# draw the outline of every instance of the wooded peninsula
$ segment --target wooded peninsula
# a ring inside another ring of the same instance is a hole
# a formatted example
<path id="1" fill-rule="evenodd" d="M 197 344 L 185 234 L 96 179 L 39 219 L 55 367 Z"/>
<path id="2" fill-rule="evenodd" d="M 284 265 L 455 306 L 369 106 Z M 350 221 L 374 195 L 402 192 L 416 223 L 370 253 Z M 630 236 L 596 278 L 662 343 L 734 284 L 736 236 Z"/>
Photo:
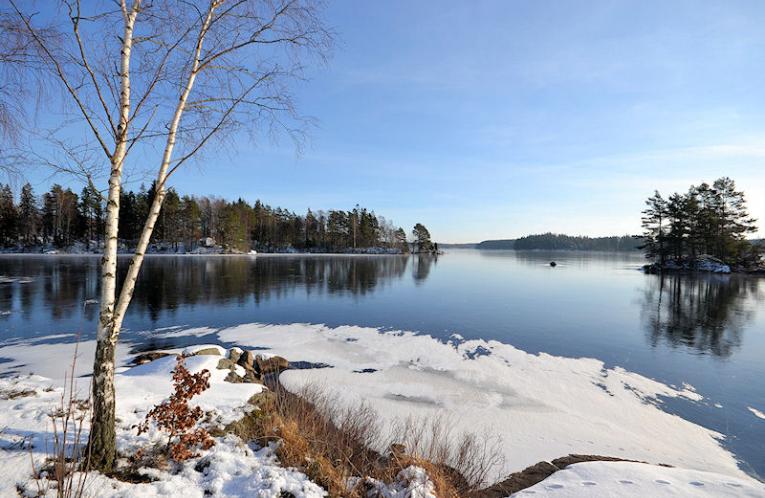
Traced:
<path id="1" fill-rule="evenodd" d="M 303 215 L 278 207 L 272 207 L 258 200 L 252 205 L 242 199 L 231 201 L 216 197 L 180 195 L 172 188 L 168 190 L 152 235 L 150 251 L 176 253 L 216 250 L 230 253 L 257 252 L 328 252 L 391 253 L 430 252 L 436 248 L 426 227 L 418 222 L 415 226 L 409 240 L 405 231 L 384 217 L 357 205 L 351 210 L 308 211 Z M 39 198 L 28 182 L 21 189 L 18 203 L 11 185 L 0 185 L 0 245 L 5 251 L 39 252 L 63 249 L 84 252 L 100 250 L 104 242 L 105 210 L 102 194 L 92 187 L 84 187 L 80 194 L 56 184 Z M 148 189 L 142 186 L 138 192 L 122 191 L 120 198 L 119 240 L 123 248 L 134 247 L 143 229 L 143 224 L 156 193 L 153 183 Z"/>

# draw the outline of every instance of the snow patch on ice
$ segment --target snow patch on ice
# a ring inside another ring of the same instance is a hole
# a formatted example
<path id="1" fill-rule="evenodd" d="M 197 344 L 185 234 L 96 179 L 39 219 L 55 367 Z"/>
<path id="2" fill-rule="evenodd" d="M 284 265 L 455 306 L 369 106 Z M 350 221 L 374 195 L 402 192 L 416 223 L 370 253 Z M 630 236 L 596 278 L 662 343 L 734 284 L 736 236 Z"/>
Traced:
<path id="1" fill-rule="evenodd" d="M 628 462 L 586 462 L 572 465 L 555 473 L 538 484 L 512 495 L 513 498 L 530 497 L 576 498 L 597 496 L 606 497 L 649 497 L 654 498 L 677 497 L 697 498 L 708 497 L 755 497 L 762 498 L 765 494 L 765 485 L 750 479 L 740 479 L 715 473 Z"/>
<path id="2" fill-rule="evenodd" d="M 488 432 L 502 435 L 505 464 L 496 470 L 498 478 L 541 461 L 547 461 L 570 453 L 601 454 L 745 476 L 733 455 L 721 446 L 722 435 L 661 410 L 658 406 L 662 398 L 683 398 L 696 402 L 703 398 L 688 385 L 676 389 L 619 367 L 606 368 L 603 362 L 592 358 L 566 358 L 544 354 L 530 354 L 498 341 L 467 340 L 458 344 L 442 342 L 430 336 L 398 331 L 381 333 L 378 329 L 352 326 L 331 327 L 311 324 L 273 325 L 249 324 L 220 330 L 217 335 L 222 342 L 247 347 L 264 347 L 293 361 L 326 362 L 335 368 L 304 370 L 289 370 L 281 374 L 282 384 L 295 391 L 310 383 L 328 386 L 337 393 L 338 402 L 350 403 L 368 402 L 389 424 L 406 417 L 446 416 L 456 432 Z M 490 354 L 471 355 L 481 347 Z"/>
<path id="3" fill-rule="evenodd" d="M 219 329 L 208 327 L 195 327 L 191 328 L 173 327 L 166 327 L 164 328 L 145 332 L 142 334 L 155 338 L 171 338 L 181 336 L 192 337 L 201 337 L 215 333 Z"/>
<path id="4" fill-rule="evenodd" d="M 751 412 L 757 417 L 761 419 L 765 420 L 765 413 L 755 408 L 751 407 L 747 407 L 750 412 Z"/>

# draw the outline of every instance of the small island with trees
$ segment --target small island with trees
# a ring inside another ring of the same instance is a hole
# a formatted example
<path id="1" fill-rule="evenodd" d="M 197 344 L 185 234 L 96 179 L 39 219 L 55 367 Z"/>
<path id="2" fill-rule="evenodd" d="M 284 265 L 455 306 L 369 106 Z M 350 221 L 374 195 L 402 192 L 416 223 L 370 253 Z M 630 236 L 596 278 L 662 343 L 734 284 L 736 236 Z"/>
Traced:
<path id="1" fill-rule="evenodd" d="M 691 186 L 686 193 L 674 193 L 665 199 L 657 190 L 647 201 L 642 220 L 643 234 L 637 237 L 643 241 L 641 247 L 652 262 L 644 267 L 646 272 L 657 273 L 668 271 L 702 271 L 718 273 L 742 272 L 760 274 L 765 274 L 761 258 L 762 246 L 746 237 L 757 232 L 756 220 L 748 214 L 744 192 L 736 190 L 735 181 L 724 176 L 711 184 L 703 183 L 697 186 Z"/>

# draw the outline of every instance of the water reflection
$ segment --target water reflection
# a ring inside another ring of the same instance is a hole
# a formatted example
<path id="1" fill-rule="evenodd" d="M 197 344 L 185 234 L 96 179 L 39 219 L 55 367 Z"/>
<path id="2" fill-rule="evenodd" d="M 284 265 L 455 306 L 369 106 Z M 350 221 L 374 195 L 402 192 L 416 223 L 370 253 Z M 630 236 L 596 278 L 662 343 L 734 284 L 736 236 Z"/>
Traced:
<path id="1" fill-rule="evenodd" d="M 728 357 L 741 347 L 743 331 L 755 315 L 751 304 L 760 297 L 760 279 L 732 276 L 717 276 L 665 275 L 649 279 L 642 295 L 642 309 L 641 318 L 651 345 L 655 347 L 663 343 L 675 347 L 681 346 L 692 349 L 702 354 L 707 353 L 722 357 Z"/>
<path id="2" fill-rule="evenodd" d="M 163 313 L 172 316 L 180 307 L 207 304 L 261 302 L 288 297 L 299 291 L 307 296 L 336 295 L 363 296 L 408 276 L 418 283 L 426 280 L 435 258 L 411 256 L 285 257 L 157 257 L 147 258 L 131 306 L 130 313 L 148 317 L 155 322 Z M 99 294 L 99 263 L 97 258 L 0 257 L 0 276 L 5 279 L 0 284 L 0 316 L 10 316 L 13 309 L 27 315 L 43 307 L 54 321 L 75 318 L 81 313 L 85 320 L 92 321 L 99 310 L 96 304 L 82 306 L 85 301 L 96 299 Z M 119 265 L 120 278 L 126 273 L 128 260 L 121 259 Z"/>
<path id="3" fill-rule="evenodd" d="M 438 255 L 422 254 L 413 256 L 413 276 L 415 283 L 419 285 L 427 279 L 430 273 L 432 266 L 438 262 Z"/>
<path id="4" fill-rule="evenodd" d="M 554 260 L 557 265 L 578 268 L 586 268 L 595 266 L 612 268 L 616 265 L 632 266 L 636 267 L 644 261 L 634 252 L 561 251 L 541 250 L 517 251 L 509 250 L 485 250 L 478 253 L 483 258 L 499 260 L 511 258 L 510 259 L 530 266 L 547 265 Z"/>

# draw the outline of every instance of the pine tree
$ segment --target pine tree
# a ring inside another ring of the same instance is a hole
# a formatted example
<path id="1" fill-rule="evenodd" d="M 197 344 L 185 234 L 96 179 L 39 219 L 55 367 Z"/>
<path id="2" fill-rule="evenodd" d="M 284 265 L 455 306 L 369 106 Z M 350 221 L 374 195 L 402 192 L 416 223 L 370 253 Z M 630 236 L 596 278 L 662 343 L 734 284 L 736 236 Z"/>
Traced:
<path id="1" fill-rule="evenodd" d="M 138 200 L 136 194 L 132 191 L 122 191 L 120 198 L 120 206 L 119 235 L 121 240 L 133 243 L 139 236 L 141 220 L 138 213 Z"/>
<path id="2" fill-rule="evenodd" d="M 9 185 L 0 185 L 0 243 L 5 246 L 9 246 L 15 243 L 17 239 L 18 223 L 18 213 L 14 201 L 14 194 Z"/>
<path id="3" fill-rule="evenodd" d="M 35 243 L 38 233 L 40 220 L 39 217 L 39 210 L 36 197 L 35 196 L 31 184 L 27 183 L 21 188 L 19 207 L 18 207 L 20 235 L 23 243 L 27 245 Z"/>
<path id="4" fill-rule="evenodd" d="M 202 236 L 202 219 L 200 206 L 196 199 L 185 195 L 182 199 L 182 228 L 181 237 L 187 250 L 193 249 L 198 241 Z"/>
<path id="5" fill-rule="evenodd" d="M 304 246 L 307 249 L 311 249 L 317 246 L 319 236 L 318 229 L 319 221 L 309 207 L 305 217 Z"/>
<path id="6" fill-rule="evenodd" d="M 156 229 L 157 239 L 167 244 L 171 244 L 176 251 L 180 242 L 181 224 L 180 218 L 181 214 L 181 202 L 180 198 L 175 190 L 171 188 L 166 191 L 166 195 L 157 223 Z"/>
<path id="7" fill-rule="evenodd" d="M 747 211 L 744 193 L 736 190 L 735 182 L 726 176 L 715 181 L 713 186 L 717 199 L 717 254 L 721 259 L 726 260 L 730 258 L 737 261 L 747 252 L 749 244 L 746 240 L 746 236 L 757 231 L 756 220 L 751 217 Z"/>
<path id="8" fill-rule="evenodd" d="M 688 199 L 683 195 L 674 192 L 668 199 L 665 206 L 665 213 L 667 228 L 665 235 L 667 248 L 667 252 L 677 259 L 681 259 L 686 252 L 690 226 L 687 214 L 687 205 Z"/>
<path id="9" fill-rule="evenodd" d="M 642 226 L 644 231 L 643 236 L 644 244 L 642 247 L 646 252 L 646 256 L 650 258 L 658 258 L 662 266 L 666 258 L 665 245 L 665 239 L 667 202 L 657 190 L 646 202 L 646 208 L 642 213 Z"/>
<path id="10" fill-rule="evenodd" d="M 431 237 L 429 232 L 425 226 L 418 222 L 414 227 L 412 232 L 415 242 L 417 246 L 417 252 L 428 252 L 432 251 L 432 246 Z"/>
<path id="11" fill-rule="evenodd" d="M 336 250 L 345 247 L 349 247 L 348 240 L 348 223 L 347 214 L 343 211 L 333 211 L 335 210 L 329 212 L 327 224 L 327 230 L 328 248 L 331 250 Z"/>
<path id="12" fill-rule="evenodd" d="M 85 239 L 86 247 L 90 248 L 92 241 L 96 242 L 100 241 L 103 224 L 103 212 L 100 194 L 93 186 L 86 186 L 81 193 L 78 207 L 80 220 L 82 226 L 80 230 Z"/>
<path id="13" fill-rule="evenodd" d="M 404 253 L 410 253 L 409 245 L 407 239 L 406 233 L 403 228 L 399 227 L 395 232 L 395 238 L 397 247 Z"/>
<path id="14" fill-rule="evenodd" d="M 716 239 L 718 231 L 718 208 L 719 200 L 716 192 L 706 183 L 703 183 L 697 187 L 691 187 L 698 204 L 698 210 L 696 224 L 697 231 L 694 237 L 697 241 L 698 245 L 698 250 L 700 254 L 712 254 L 716 252 Z"/>

